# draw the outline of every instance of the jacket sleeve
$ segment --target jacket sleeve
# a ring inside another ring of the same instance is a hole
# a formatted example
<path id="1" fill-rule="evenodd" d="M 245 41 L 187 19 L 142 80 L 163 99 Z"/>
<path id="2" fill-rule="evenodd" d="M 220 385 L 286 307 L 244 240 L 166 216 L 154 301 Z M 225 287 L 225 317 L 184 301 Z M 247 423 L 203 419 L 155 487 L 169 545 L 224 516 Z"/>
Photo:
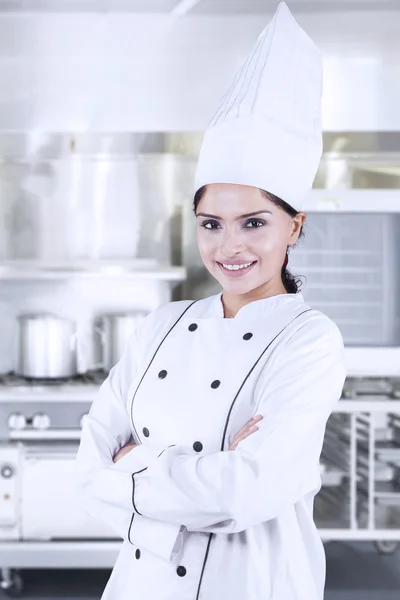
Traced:
<path id="1" fill-rule="evenodd" d="M 189 531 L 224 533 L 240 532 L 259 523 L 273 519 L 308 494 L 319 490 L 321 484 L 319 462 L 327 420 L 341 393 L 346 374 L 343 343 L 339 330 L 331 321 L 323 317 L 304 325 L 280 350 L 272 371 L 262 373 L 256 387 L 256 414 L 262 414 L 264 418 L 259 424 L 259 430 L 241 442 L 235 451 L 224 451 L 201 457 L 195 456 L 187 449 L 178 446 L 167 449 L 147 467 L 133 475 L 134 486 L 133 499 L 135 511 L 139 514 L 166 522 L 185 525 Z"/>
<path id="2" fill-rule="evenodd" d="M 123 539 L 164 559 L 173 561 L 179 554 L 182 544 L 182 528 L 178 524 L 164 523 L 134 513 L 132 501 L 133 484 L 132 473 L 143 468 L 156 459 L 162 449 L 150 446 L 140 445 L 128 453 L 115 464 L 113 458 L 120 448 L 129 442 L 136 443 L 132 438 L 132 432 L 125 400 L 129 392 L 130 384 L 134 377 L 132 370 L 139 347 L 138 334 L 133 335 L 121 360 L 112 370 L 100 389 L 83 423 L 81 440 L 76 459 L 76 467 L 78 486 L 82 503 L 88 513 L 106 523 Z"/>

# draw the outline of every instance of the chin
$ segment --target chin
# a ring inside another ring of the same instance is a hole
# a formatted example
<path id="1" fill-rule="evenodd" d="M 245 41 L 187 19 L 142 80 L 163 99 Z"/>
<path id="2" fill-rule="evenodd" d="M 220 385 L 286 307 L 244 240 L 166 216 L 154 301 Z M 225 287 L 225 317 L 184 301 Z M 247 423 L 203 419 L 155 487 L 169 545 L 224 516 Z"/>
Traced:
<path id="1" fill-rule="evenodd" d="M 227 283 L 220 281 L 221 286 L 226 293 L 238 296 L 245 295 L 250 293 L 259 286 L 256 285 L 246 284 L 243 283 L 241 284 L 235 284 Z"/>
<path id="2" fill-rule="evenodd" d="M 234 295 L 244 295 L 249 293 L 256 289 L 261 285 L 257 282 L 234 280 L 230 280 L 226 278 L 222 277 L 216 278 L 223 289 L 226 293 Z"/>

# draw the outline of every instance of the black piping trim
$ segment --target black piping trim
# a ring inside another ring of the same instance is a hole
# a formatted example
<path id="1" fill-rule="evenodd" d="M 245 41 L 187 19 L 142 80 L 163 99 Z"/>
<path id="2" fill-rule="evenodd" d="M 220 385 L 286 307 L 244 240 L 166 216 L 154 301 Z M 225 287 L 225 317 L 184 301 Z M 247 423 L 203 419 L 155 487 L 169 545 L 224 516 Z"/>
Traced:
<path id="1" fill-rule="evenodd" d="M 135 487 L 135 480 L 134 478 L 136 474 L 138 474 L 142 473 L 147 470 L 148 467 L 146 467 L 132 474 L 132 504 L 135 511 L 135 512 L 141 516 L 143 516 L 137 509 L 134 499 Z"/>
<path id="2" fill-rule="evenodd" d="M 225 443 L 226 434 L 229 423 L 230 418 L 233 408 L 240 393 L 248 379 L 261 359 L 265 353 L 269 348 L 274 341 L 281 335 L 284 330 L 288 327 L 298 318 L 302 315 L 313 310 L 314 309 L 308 309 L 299 314 L 286 325 L 273 339 L 263 351 L 260 356 L 254 364 L 245 378 L 240 387 L 233 400 L 227 416 L 223 436 L 221 447 L 221 451 L 223 451 Z M 210 533 L 205 556 L 199 582 L 196 598 L 196 600 L 199 600 L 200 591 L 203 577 L 208 557 L 211 544 L 214 534 Z"/>
<path id="3" fill-rule="evenodd" d="M 137 514 L 144 516 L 137 510 L 134 499 L 135 487 L 135 481 L 134 476 L 137 474 L 144 472 L 149 467 L 146 467 L 140 471 L 136 472 L 132 474 L 132 503 L 133 507 Z M 135 515 L 135 511 L 132 516 L 132 517 L 128 532 L 128 539 L 130 542 L 130 533 L 133 521 Z M 159 458 L 166 450 L 165 448 L 158 456 L 157 458 Z M 172 445 L 167 448 L 173 447 L 176 445 Z"/>
<path id="4" fill-rule="evenodd" d="M 171 445 L 166 448 L 159 454 L 157 458 L 158 458 L 168 449 L 172 447 L 176 446 L 176 444 L 172 445 Z"/>
<path id="5" fill-rule="evenodd" d="M 137 514 L 143 516 L 137 509 L 134 501 L 135 485 L 135 481 L 134 476 L 147 470 L 147 467 L 139 471 L 132 474 L 132 503 L 133 507 Z M 130 539 L 130 535 L 131 529 L 135 515 L 135 512 L 133 512 L 131 521 L 129 526 L 128 533 L 128 541 L 132 544 L 131 540 Z M 158 458 L 164 453 L 166 449 L 165 449 L 158 455 L 157 459 Z M 174 446 L 176 445 L 172 445 L 167 448 L 169 448 Z"/>
<path id="6" fill-rule="evenodd" d="M 201 587 L 202 581 L 209 552 L 212 539 L 214 535 L 212 532 L 209 536 L 209 538 L 208 542 L 205 556 L 201 573 L 196 598 L 196 600 L 199 600 L 199 598 Z"/>
<path id="7" fill-rule="evenodd" d="M 133 542 L 132 542 L 130 537 L 131 531 L 132 526 L 135 515 L 134 511 L 132 514 L 132 516 L 128 530 L 128 540 L 133 546 Z"/>
<path id="8" fill-rule="evenodd" d="M 167 337 L 182 318 L 186 313 L 198 300 L 195 300 L 188 306 L 169 330 L 159 344 L 144 373 L 143 374 L 135 391 L 132 398 L 130 413 L 132 425 L 139 442 L 141 441 L 137 431 L 136 430 L 133 419 L 133 404 L 138 391 L 141 384 L 156 356 L 159 350 Z"/>

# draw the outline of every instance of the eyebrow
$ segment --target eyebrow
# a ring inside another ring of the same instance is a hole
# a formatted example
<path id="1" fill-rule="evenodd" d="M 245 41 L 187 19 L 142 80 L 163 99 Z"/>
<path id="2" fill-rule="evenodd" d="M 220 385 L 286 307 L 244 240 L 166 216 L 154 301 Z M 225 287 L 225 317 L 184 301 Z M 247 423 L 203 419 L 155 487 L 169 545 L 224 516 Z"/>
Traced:
<path id="1" fill-rule="evenodd" d="M 261 214 L 265 213 L 270 214 L 272 214 L 271 211 L 263 210 L 245 214 L 238 216 L 235 220 L 251 217 Z M 215 215 L 204 213 L 200 213 L 196 214 L 196 217 L 203 217 L 210 218 L 218 220 L 223 220 L 223 218 Z"/>

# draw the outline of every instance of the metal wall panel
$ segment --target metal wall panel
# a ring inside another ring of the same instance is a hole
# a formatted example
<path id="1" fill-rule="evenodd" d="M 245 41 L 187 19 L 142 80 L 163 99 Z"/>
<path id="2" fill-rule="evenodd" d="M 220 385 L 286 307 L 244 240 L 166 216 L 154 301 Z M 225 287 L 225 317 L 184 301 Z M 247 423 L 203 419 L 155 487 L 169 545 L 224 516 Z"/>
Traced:
<path id="1" fill-rule="evenodd" d="M 188 17 L 182 18 L 123 15 L 6 15 L 0 16 L 0 130 L 81 131 L 203 131 L 218 100 L 252 46 L 263 25 L 259 18 L 251 17 Z M 400 28 L 400 15 L 382 13 L 378 16 L 332 16 L 328 19 L 313 15 L 302 18 L 301 23 L 316 40 L 324 53 L 325 67 L 325 81 L 323 114 L 325 131 L 400 130 L 400 41 L 398 35 Z"/>

